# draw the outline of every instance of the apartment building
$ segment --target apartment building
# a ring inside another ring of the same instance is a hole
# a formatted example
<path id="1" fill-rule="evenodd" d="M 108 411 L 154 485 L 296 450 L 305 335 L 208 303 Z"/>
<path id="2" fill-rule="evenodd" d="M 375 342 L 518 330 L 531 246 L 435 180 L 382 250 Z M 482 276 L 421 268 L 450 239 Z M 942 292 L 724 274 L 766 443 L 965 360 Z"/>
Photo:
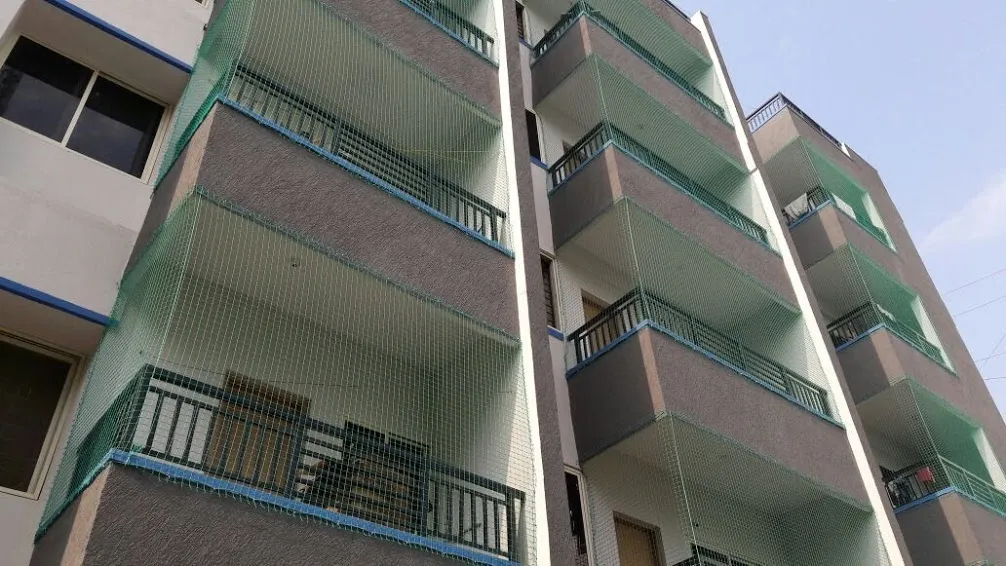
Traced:
<path id="1" fill-rule="evenodd" d="M 706 16 L 685 14 L 664 0 L 284 0 L 15 0 L 0 9 L 0 228 L 10 245 L 0 251 L 0 543 L 10 564 L 401 564 L 755 566 L 952 564 L 1002 560 L 1004 477 L 998 463 L 1003 424 L 874 170 L 782 97 L 745 120 Z"/>
<path id="2" fill-rule="evenodd" d="M 999 413 L 877 171 L 861 156 L 826 130 L 783 95 L 776 96 L 751 115 L 749 123 L 759 153 L 790 232 L 855 406 L 914 564 L 993 564 L 1006 562 L 1006 483 L 1000 458 L 1006 453 L 1006 429 Z"/>

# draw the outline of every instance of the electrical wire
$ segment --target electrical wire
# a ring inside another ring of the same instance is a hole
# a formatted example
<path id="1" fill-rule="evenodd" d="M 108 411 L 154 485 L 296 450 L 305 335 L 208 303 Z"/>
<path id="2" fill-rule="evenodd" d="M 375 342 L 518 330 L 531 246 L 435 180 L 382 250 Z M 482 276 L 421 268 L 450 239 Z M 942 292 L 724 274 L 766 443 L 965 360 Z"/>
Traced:
<path id="1" fill-rule="evenodd" d="M 1006 299 L 1006 295 L 1002 295 L 998 297 L 987 302 L 957 313 L 951 316 L 956 317 L 976 311 L 988 306 L 1001 300 Z"/>
<path id="2" fill-rule="evenodd" d="M 985 275 L 980 276 L 976 279 L 968 281 L 964 285 L 956 287 L 950 291 L 943 293 L 944 297 L 970 287 L 989 278 L 991 278 L 1001 273 L 1006 273 L 1006 267 L 1003 268 Z"/>

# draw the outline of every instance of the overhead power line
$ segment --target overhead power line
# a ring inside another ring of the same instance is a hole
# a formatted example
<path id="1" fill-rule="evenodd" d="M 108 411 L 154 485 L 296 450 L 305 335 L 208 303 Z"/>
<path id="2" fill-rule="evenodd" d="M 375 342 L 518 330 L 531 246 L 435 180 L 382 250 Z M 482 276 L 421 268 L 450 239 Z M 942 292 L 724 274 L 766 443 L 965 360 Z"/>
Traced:
<path id="1" fill-rule="evenodd" d="M 996 276 L 1000 274 L 1006 273 L 1006 268 L 1002 268 L 992 273 L 988 274 L 949 290 L 943 293 L 944 296 L 948 295 L 955 292 L 966 288 L 988 279 Z"/>
<path id="2" fill-rule="evenodd" d="M 954 316 L 954 318 L 960 317 L 962 315 L 966 315 L 985 308 L 994 303 L 998 303 L 1004 299 L 1006 299 L 1006 295 L 1001 295 L 990 301 L 982 304 L 976 307 L 972 307 L 966 311 L 962 311 Z"/>

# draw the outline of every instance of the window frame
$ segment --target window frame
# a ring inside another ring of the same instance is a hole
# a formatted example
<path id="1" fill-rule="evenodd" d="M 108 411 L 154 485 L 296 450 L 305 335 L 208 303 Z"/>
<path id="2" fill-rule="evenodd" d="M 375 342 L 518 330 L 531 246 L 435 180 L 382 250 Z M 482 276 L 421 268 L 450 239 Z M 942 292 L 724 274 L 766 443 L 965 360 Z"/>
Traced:
<path id="1" fill-rule="evenodd" d="M 0 45 L 0 68 L 6 63 L 14 47 L 22 37 L 91 71 L 91 76 L 65 132 L 60 140 L 51 138 L 1 116 L 0 121 L 64 149 L 73 154 L 91 161 L 118 173 L 147 184 L 152 180 L 174 111 L 173 105 L 132 86 L 112 75 L 100 70 L 96 66 L 52 47 L 46 42 L 31 34 L 16 30 L 8 41 Z M 136 176 L 72 149 L 67 145 L 99 76 L 113 83 L 160 106 L 162 110 L 157 129 L 141 175 Z"/>
<path id="2" fill-rule="evenodd" d="M 577 480 L 580 498 L 583 524 L 587 551 L 587 558 L 588 566 L 592 566 L 596 564 L 594 552 L 593 535 L 592 518 L 589 507 L 587 481 L 582 471 L 565 463 L 564 465 L 564 472 L 575 477 Z"/>
<path id="3" fill-rule="evenodd" d="M 552 314 L 552 320 L 549 324 L 548 315 L 546 311 L 546 320 L 547 326 L 556 330 L 560 329 L 561 324 L 559 315 L 560 311 L 556 287 L 556 261 L 554 257 L 542 251 L 539 252 L 540 263 L 548 263 L 547 270 L 548 280 L 544 282 L 544 278 L 546 270 L 544 265 L 542 265 L 543 285 L 542 291 L 549 291 L 543 295 L 551 302 Z"/>
<path id="4" fill-rule="evenodd" d="M 57 448 L 67 427 L 72 406 L 71 393 L 75 390 L 83 364 L 80 356 L 27 337 L 0 327 L 0 341 L 70 364 L 56 407 L 53 412 L 27 491 L 22 491 L 0 485 L 0 496 L 6 495 L 38 501 L 44 488 L 53 464 L 57 458 Z"/>

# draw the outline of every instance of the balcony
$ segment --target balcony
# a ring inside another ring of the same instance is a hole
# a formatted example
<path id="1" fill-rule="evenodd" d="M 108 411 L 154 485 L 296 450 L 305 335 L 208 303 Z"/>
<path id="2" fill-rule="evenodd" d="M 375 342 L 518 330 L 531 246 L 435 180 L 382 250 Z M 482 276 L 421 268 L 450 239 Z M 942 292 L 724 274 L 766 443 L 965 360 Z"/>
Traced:
<path id="1" fill-rule="evenodd" d="M 624 197 L 556 250 L 559 323 L 567 336 L 567 380 L 577 452 L 581 460 L 598 454 L 668 409 L 680 414 L 846 493 L 858 493 L 857 476 L 846 469 L 845 431 L 835 422 L 833 401 L 811 344 L 808 327 L 799 310 L 783 297 Z M 825 450 L 839 460 L 825 464 Z"/>
<path id="2" fill-rule="evenodd" d="M 149 365 L 142 368 L 98 421 L 80 445 L 72 483 L 81 485 L 108 454 L 108 438 L 121 439 L 122 445 L 112 448 L 147 457 L 148 467 L 163 463 L 200 474 L 195 486 L 237 492 L 246 498 L 300 511 L 339 525 L 374 529 L 376 525 L 513 560 L 517 558 L 517 518 L 525 505 L 523 492 L 426 456 L 421 444 L 399 435 L 375 431 L 348 421 L 341 427 L 293 412 L 286 406 L 236 394 L 226 389 Z M 120 425 L 122 410 L 128 407 L 137 416 Z"/>
<path id="3" fill-rule="evenodd" d="M 695 138 L 700 147 L 723 154 L 722 159 L 731 160 L 744 170 L 743 157 L 735 128 L 721 118 L 721 111 L 710 110 L 708 97 L 700 99 L 671 81 L 589 17 L 579 17 L 532 65 L 531 74 L 534 110 L 546 120 L 557 119 L 583 126 L 584 133 L 603 120 L 614 123 L 623 131 L 656 149 L 640 136 L 644 129 L 648 132 L 665 128 L 682 130 L 675 136 L 665 130 L 671 141 L 678 141 L 681 147 L 690 147 L 683 140 Z M 703 84 L 718 84 L 715 75 L 703 79 Z M 719 96 L 711 96 L 719 101 L 714 109 L 726 105 Z M 655 141 L 670 142 L 657 136 Z"/>
<path id="4" fill-rule="evenodd" d="M 895 513 L 902 527 L 907 545 L 917 563 L 969 563 L 981 556 L 1003 557 L 993 550 L 1000 540 L 1006 513 L 1006 478 L 996 452 L 1003 447 L 996 445 L 994 436 L 987 436 L 981 425 L 914 377 L 904 377 L 888 388 L 858 404 L 858 409 L 865 434 L 872 448 Z M 973 553 L 984 547 L 985 553 Z M 920 525 L 930 526 L 920 530 Z"/>
<path id="5" fill-rule="evenodd" d="M 516 338 L 346 259 L 325 247 L 199 189 L 182 199 L 123 280 L 112 325 L 100 345 L 40 530 L 40 537 L 109 461 L 157 472 L 197 491 L 211 491 L 262 504 L 272 513 L 293 515 L 479 563 L 535 563 L 526 539 L 534 532 L 534 514 L 523 502 L 534 486 L 528 417 Z M 169 503 L 154 499 L 149 506 L 165 505 L 162 514 L 172 514 Z M 292 523 L 280 521 L 270 529 L 293 529 Z M 333 554 L 334 562 L 352 560 Z"/>
<path id="6" fill-rule="evenodd" d="M 727 116 L 722 106 L 704 93 L 695 84 L 704 76 L 712 74 L 712 64 L 704 50 L 697 50 L 678 32 L 668 25 L 655 24 L 645 5 L 632 0 L 624 1 L 615 9 L 607 2 L 601 0 L 596 7 L 584 0 L 577 0 L 573 5 L 541 39 L 531 51 L 536 60 L 540 58 L 577 24 L 582 16 L 604 31 L 647 64 L 662 77 L 679 88 L 720 119 L 726 122 Z M 619 27 L 619 22 L 640 36 L 651 48 L 660 52 L 662 57 L 647 49 L 628 32 Z M 646 25 L 647 29 L 642 29 L 644 19 L 649 19 Z"/>
<path id="7" fill-rule="evenodd" d="M 952 372 L 951 365 L 943 352 L 927 314 L 916 292 L 904 284 L 859 250 L 851 246 L 846 245 L 807 269 L 808 277 L 828 325 L 829 333 L 836 348 L 842 351 L 878 330 L 886 330 L 946 370 Z"/>
<path id="8" fill-rule="evenodd" d="M 596 157 L 608 146 L 614 146 L 620 151 L 648 169 L 662 181 L 691 198 L 749 237 L 768 247 L 769 241 L 766 229 L 717 196 L 694 181 L 656 154 L 611 124 L 601 122 L 547 170 L 552 187 L 556 190 L 568 179 L 590 161 Z"/>
<path id="9" fill-rule="evenodd" d="M 883 226 L 882 221 L 867 190 L 854 180 L 820 151 L 807 141 L 797 138 L 769 158 L 765 163 L 765 170 L 781 203 L 788 203 L 782 214 L 797 238 L 796 227 L 827 205 L 832 205 L 853 221 L 856 228 L 862 230 L 886 248 L 883 253 L 894 252 L 893 243 Z M 801 233 L 800 238 L 808 238 L 816 236 Z M 805 260 L 813 263 L 813 257 Z M 847 238 L 857 238 L 850 234 Z"/>
<path id="10" fill-rule="evenodd" d="M 714 329 L 646 290 L 637 289 L 616 301 L 569 336 L 578 365 L 596 355 L 600 355 L 605 349 L 642 325 L 652 325 L 682 344 L 695 350 L 799 404 L 814 412 L 831 417 L 826 391 L 785 367 L 753 351 L 736 340 Z"/>
<path id="11" fill-rule="evenodd" d="M 349 20 L 338 9 L 314 4 L 314 0 L 296 0 L 291 11 L 260 3 L 252 10 L 239 0 L 214 21 L 177 114 L 150 214 L 140 236 L 140 248 L 193 185 L 205 186 L 227 201 L 305 236 L 383 274 L 508 331 L 517 331 L 512 257 L 508 186 L 499 118 Z M 280 28 L 263 30 L 270 18 L 279 18 Z M 299 33 L 284 33 L 300 25 Z"/>
<path id="12" fill-rule="evenodd" d="M 880 327 L 884 327 L 934 361 L 942 365 L 946 365 L 942 352 L 938 347 L 928 342 L 923 335 L 907 325 L 896 320 L 892 315 L 877 304 L 870 302 L 829 324 L 828 331 L 834 346 L 838 349 L 865 336 Z"/>
<path id="13" fill-rule="evenodd" d="M 720 565 L 748 565 L 801 566 L 809 564 L 848 566 L 888 563 L 873 515 L 863 500 L 839 494 L 783 465 L 673 413 L 663 413 L 621 441 L 583 463 L 583 472 L 590 489 L 594 555 L 597 564 L 614 564 L 632 548 L 626 544 L 638 538 L 650 539 L 654 562 L 677 566 Z"/>

